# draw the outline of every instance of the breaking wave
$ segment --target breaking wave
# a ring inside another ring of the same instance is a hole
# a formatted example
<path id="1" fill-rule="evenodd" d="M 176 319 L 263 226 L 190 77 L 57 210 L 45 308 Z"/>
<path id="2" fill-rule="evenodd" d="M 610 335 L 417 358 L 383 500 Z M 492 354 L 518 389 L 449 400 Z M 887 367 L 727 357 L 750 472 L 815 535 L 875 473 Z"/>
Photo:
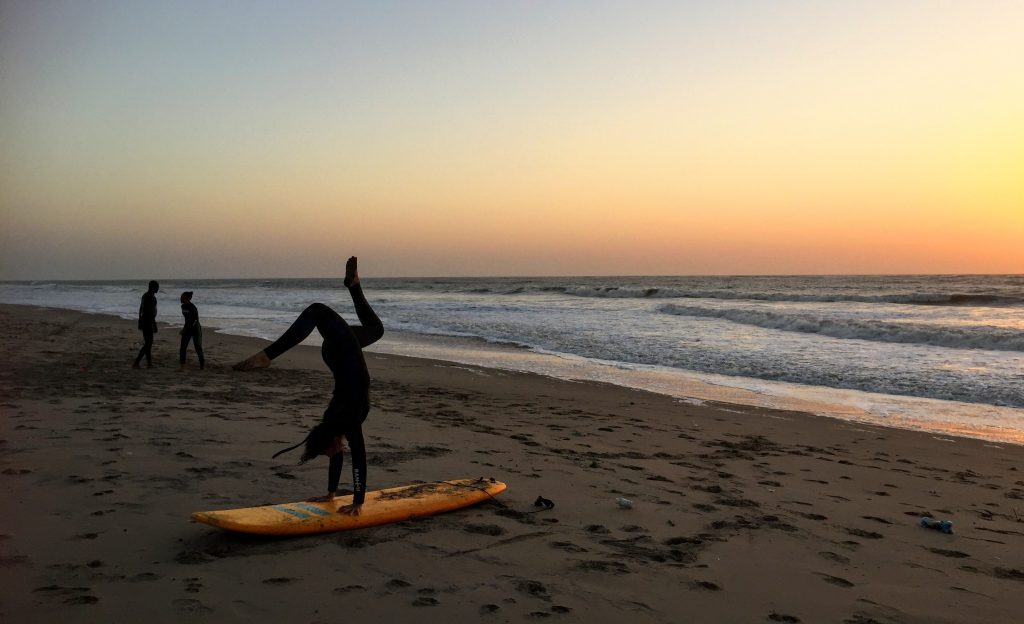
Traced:
<path id="1" fill-rule="evenodd" d="M 1024 332 L 994 327 L 965 327 L 929 325 L 883 321 L 827 318 L 810 314 L 786 313 L 764 310 L 736 309 L 715 309 L 693 306 L 667 304 L 659 308 L 660 312 L 673 315 L 722 319 L 736 323 L 783 331 L 824 335 L 835 338 L 864 340 L 878 342 L 919 344 L 959 349 L 975 349 L 1009 351 L 1024 351 Z"/>

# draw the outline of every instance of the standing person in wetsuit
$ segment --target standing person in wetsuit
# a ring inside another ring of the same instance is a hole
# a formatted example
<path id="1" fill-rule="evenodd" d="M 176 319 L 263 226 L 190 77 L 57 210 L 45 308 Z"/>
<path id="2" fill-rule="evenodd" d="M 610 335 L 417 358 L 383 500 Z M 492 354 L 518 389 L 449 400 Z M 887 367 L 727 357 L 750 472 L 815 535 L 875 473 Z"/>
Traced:
<path id="1" fill-rule="evenodd" d="M 279 339 L 264 350 L 235 365 L 234 369 L 244 371 L 271 366 L 271 361 L 304 340 L 315 328 L 323 338 L 321 355 L 334 377 L 333 395 L 320 423 L 313 427 L 302 443 L 276 453 L 274 457 L 305 444 L 300 464 L 321 455 L 330 458 L 327 495 L 308 499 L 314 502 L 327 502 L 334 499 L 343 466 L 343 443 L 346 439 L 351 450 L 354 495 L 352 504 L 343 506 L 337 511 L 350 515 L 359 515 L 366 493 L 366 452 L 361 426 L 369 411 L 369 392 L 370 378 L 361 349 L 380 339 L 384 332 L 383 325 L 364 297 L 357 271 L 357 258 L 351 257 L 347 262 L 344 283 L 349 290 L 361 325 L 349 325 L 332 309 L 321 303 L 315 303 L 306 308 L 292 325 Z"/>
<path id="2" fill-rule="evenodd" d="M 148 368 L 152 368 L 152 359 L 151 352 L 154 335 L 158 330 L 156 322 L 157 310 L 157 301 L 155 295 L 159 290 L 159 283 L 153 279 L 148 286 L 148 291 L 142 295 L 139 312 L 138 327 L 143 332 L 144 345 L 140 350 L 133 364 L 133 368 L 138 369 L 142 358 L 146 358 Z"/>
<path id="3" fill-rule="evenodd" d="M 186 361 L 186 352 L 189 341 L 193 342 L 198 358 L 200 371 L 205 368 L 205 360 L 202 345 L 202 328 L 199 322 L 198 311 L 195 305 L 190 302 L 193 296 L 193 291 L 187 291 L 180 294 L 181 308 L 184 319 L 184 325 L 180 333 L 181 337 L 180 350 L 180 370 L 184 370 Z"/>

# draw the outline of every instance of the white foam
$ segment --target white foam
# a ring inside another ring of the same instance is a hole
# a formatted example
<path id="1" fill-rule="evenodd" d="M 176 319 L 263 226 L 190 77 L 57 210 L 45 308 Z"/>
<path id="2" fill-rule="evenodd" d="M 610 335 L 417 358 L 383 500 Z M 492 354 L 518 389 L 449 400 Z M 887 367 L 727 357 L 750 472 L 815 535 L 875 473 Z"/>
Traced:
<path id="1" fill-rule="evenodd" d="M 968 326 L 952 324 L 927 324 L 923 322 L 894 322 L 874 319 L 845 318 L 837 316 L 834 310 L 827 311 L 832 316 L 818 315 L 799 310 L 734 308 L 715 308 L 687 305 L 667 304 L 658 308 L 661 312 L 674 315 L 722 319 L 737 323 L 777 330 L 824 335 L 837 338 L 928 345 L 962 349 L 981 349 L 1015 351 L 1024 351 L 1024 319 L 1020 320 L 1020 329 L 989 326 Z"/>

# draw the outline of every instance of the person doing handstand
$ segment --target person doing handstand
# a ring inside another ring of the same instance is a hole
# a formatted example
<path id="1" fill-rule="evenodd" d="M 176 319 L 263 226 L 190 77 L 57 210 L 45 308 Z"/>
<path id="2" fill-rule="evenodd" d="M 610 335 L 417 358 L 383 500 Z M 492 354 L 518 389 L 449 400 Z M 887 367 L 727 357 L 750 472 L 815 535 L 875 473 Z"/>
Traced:
<path id="1" fill-rule="evenodd" d="M 237 364 L 233 368 L 242 371 L 268 367 L 275 358 L 302 342 L 315 328 L 323 338 L 321 355 L 334 377 L 333 394 L 320 423 L 313 427 L 303 442 L 278 452 L 274 457 L 305 444 L 300 465 L 322 454 L 330 458 L 327 495 L 307 499 L 312 502 L 329 502 L 335 497 L 343 465 L 343 444 L 347 439 L 352 455 L 353 488 L 354 494 L 352 504 L 340 507 L 339 513 L 359 515 L 366 493 L 366 456 L 362 425 L 368 415 L 370 378 L 363 355 L 362 349 L 380 339 L 384 333 L 383 324 L 366 300 L 361 290 L 356 257 L 347 260 L 344 284 L 349 290 L 361 325 L 349 325 L 332 309 L 319 302 L 307 307 L 280 338 L 262 351 Z"/>

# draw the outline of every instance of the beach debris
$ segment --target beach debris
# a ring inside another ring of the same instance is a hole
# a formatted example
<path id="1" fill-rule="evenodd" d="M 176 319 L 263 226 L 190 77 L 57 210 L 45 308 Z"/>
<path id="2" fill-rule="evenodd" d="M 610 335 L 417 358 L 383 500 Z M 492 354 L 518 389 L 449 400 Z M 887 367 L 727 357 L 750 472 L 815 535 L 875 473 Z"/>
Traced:
<path id="1" fill-rule="evenodd" d="M 920 520 L 920 526 L 922 527 L 940 531 L 947 534 L 953 534 L 952 522 L 948 520 L 938 520 L 928 516 L 923 516 Z"/>
<path id="2" fill-rule="evenodd" d="M 534 500 L 533 507 L 538 507 L 544 510 L 553 509 L 555 505 L 554 502 L 539 495 L 535 501 Z"/>
<path id="3" fill-rule="evenodd" d="M 632 509 L 633 505 L 632 501 L 624 497 L 620 497 L 616 499 L 617 505 L 622 509 Z"/>

